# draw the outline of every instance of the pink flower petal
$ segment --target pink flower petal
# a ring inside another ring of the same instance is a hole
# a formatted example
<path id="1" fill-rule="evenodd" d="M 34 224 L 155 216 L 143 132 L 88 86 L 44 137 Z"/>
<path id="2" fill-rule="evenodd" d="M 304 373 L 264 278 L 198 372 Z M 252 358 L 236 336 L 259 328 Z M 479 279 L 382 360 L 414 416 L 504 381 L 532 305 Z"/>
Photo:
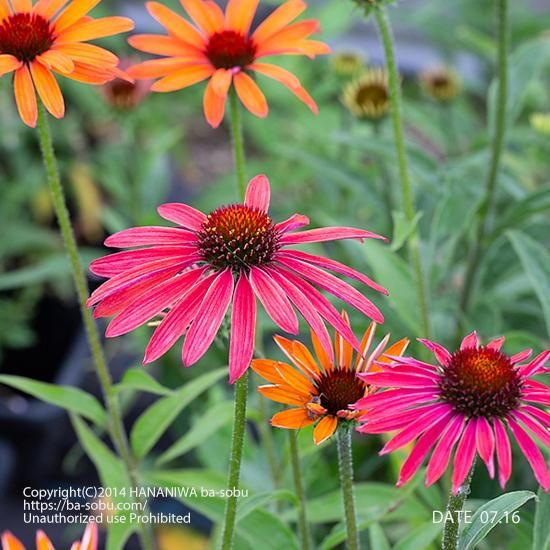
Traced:
<path id="1" fill-rule="evenodd" d="M 166 308 L 170 306 L 184 295 L 188 288 L 194 284 L 202 275 L 206 268 L 199 268 L 174 277 L 155 286 L 144 293 L 121 312 L 108 326 L 105 333 L 107 337 L 115 337 L 126 333 L 138 327 L 160 313 Z"/>
<path id="2" fill-rule="evenodd" d="M 501 351 L 500 350 L 505 341 L 505 337 L 501 336 L 493 340 L 487 344 L 487 348 L 490 349 L 497 351 Z"/>
<path id="3" fill-rule="evenodd" d="M 397 374 L 390 372 L 374 372 L 372 373 L 364 373 L 358 374 L 358 377 L 369 384 L 378 387 L 413 388 L 427 389 L 438 388 L 434 380 L 428 377 L 415 374 Z"/>
<path id="4" fill-rule="evenodd" d="M 420 342 L 431 351 L 433 352 L 437 360 L 441 366 L 447 366 L 447 365 L 451 358 L 450 352 L 445 348 L 439 344 L 426 339 L 418 338 L 419 343 Z"/>
<path id="5" fill-rule="evenodd" d="M 254 349 L 254 342 L 256 319 L 256 301 L 254 293 L 245 273 L 241 273 L 235 287 L 231 319 L 231 331 L 229 355 L 229 366 L 230 384 L 234 383 L 246 370 L 252 361 Z"/>
<path id="6" fill-rule="evenodd" d="M 285 277 L 304 294 L 319 313 L 345 340 L 349 342 L 356 351 L 360 352 L 360 344 L 350 328 L 343 320 L 341 316 L 334 306 L 315 288 L 305 281 L 298 277 L 293 273 L 286 270 L 280 270 L 281 274 Z"/>
<path id="7" fill-rule="evenodd" d="M 383 418 L 374 422 L 368 422 L 356 429 L 362 433 L 383 433 L 396 430 L 400 430 L 412 423 L 416 422 L 419 416 L 433 409 L 434 405 L 433 404 L 429 404 L 414 409 L 389 415 L 387 418 Z M 364 416 L 368 418 L 368 413 Z"/>
<path id="8" fill-rule="evenodd" d="M 409 481 L 419 469 L 428 453 L 436 443 L 443 429 L 447 422 L 447 418 L 439 421 L 422 435 L 420 437 L 408 457 L 402 465 L 396 485 L 400 487 Z"/>
<path id="9" fill-rule="evenodd" d="M 529 405 L 523 405 L 520 410 L 534 417 L 541 423 L 545 426 L 550 429 L 550 414 L 536 407 Z"/>
<path id="10" fill-rule="evenodd" d="M 519 363 L 529 358 L 531 355 L 533 351 L 532 349 L 527 349 L 523 351 L 511 356 L 510 359 L 513 364 Z"/>
<path id="11" fill-rule="evenodd" d="M 546 391 L 547 392 L 533 391 L 524 391 L 522 394 L 522 398 L 527 401 L 544 405 L 550 406 L 550 392 Z"/>
<path id="12" fill-rule="evenodd" d="M 532 440 L 527 434 L 515 421 L 508 417 L 508 425 L 514 436 L 519 446 L 532 468 L 536 479 L 546 492 L 550 490 L 550 474 L 544 458 L 541 452 Z"/>
<path id="13" fill-rule="evenodd" d="M 387 400 L 383 405 L 373 409 L 369 409 L 362 417 L 362 421 L 364 420 L 372 422 L 386 417 L 416 405 L 428 404 L 435 401 L 435 395 L 432 391 L 432 397 L 430 398 L 425 396 L 421 397 L 416 395 L 404 396 L 397 396 Z M 359 409 L 367 407 L 360 407 L 354 406 L 353 408 Z M 359 405 L 360 400 L 354 405 Z"/>
<path id="14" fill-rule="evenodd" d="M 155 331 L 148 344 L 145 353 L 143 363 L 146 364 L 154 361 L 166 353 L 179 338 L 184 334 L 195 317 L 199 307 L 217 274 L 212 273 L 189 289 L 189 290 L 176 305 L 172 307 Z"/>
<path id="15" fill-rule="evenodd" d="M 281 244 L 286 245 L 328 241 L 348 239 L 355 239 L 361 241 L 368 238 L 383 240 L 388 240 L 384 237 L 368 231 L 353 228 L 341 227 L 328 227 L 309 230 L 298 233 L 288 233 L 281 238 Z"/>
<path id="16" fill-rule="evenodd" d="M 460 348 L 462 350 L 468 348 L 476 348 L 479 346 L 479 342 L 476 331 L 473 331 L 473 332 L 466 336 L 462 341 Z"/>
<path id="17" fill-rule="evenodd" d="M 196 240 L 196 236 L 191 232 L 181 228 L 156 226 L 148 227 L 137 227 L 126 229 L 112 235 L 106 239 L 104 243 L 106 246 L 120 248 L 127 248 L 150 245 L 156 245 L 193 244 Z"/>
<path id="18" fill-rule="evenodd" d="M 200 359 L 211 345 L 219 329 L 232 298 L 233 290 L 233 276 L 231 269 L 227 269 L 217 275 L 212 283 L 196 313 L 194 320 L 185 339 L 182 352 L 182 359 L 184 366 L 189 367 Z"/>
<path id="19" fill-rule="evenodd" d="M 300 214 L 294 214 L 288 219 L 278 223 L 275 225 L 275 229 L 281 233 L 285 233 L 304 226 L 309 225 L 310 221 L 308 217 Z"/>
<path id="20" fill-rule="evenodd" d="M 511 413 L 511 416 L 522 423 L 526 427 L 545 445 L 550 447 L 550 433 L 547 427 L 544 426 L 530 416 L 518 410 Z"/>
<path id="21" fill-rule="evenodd" d="M 512 455 L 510 442 L 504 425 L 498 418 L 494 418 L 493 421 L 494 432 L 495 434 L 496 452 L 498 463 L 498 473 L 499 483 L 502 489 L 504 489 L 512 471 Z"/>
<path id="22" fill-rule="evenodd" d="M 535 374 L 544 367 L 545 363 L 550 359 L 550 350 L 545 350 L 534 358 L 530 363 L 522 367 L 520 371 L 522 377 L 527 378 Z"/>
<path id="23" fill-rule="evenodd" d="M 327 355 L 331 364 L 334 360 L 334 353 L 331 340 L 325 325 L 317 311 L 313 306 L 310 301 L 298 288 L 288 281 L 278 268 L 273 267 L 269 269 L 269 273 L 274 279 L 278 283 L 294 305 L 302 315 L 308 324 L 316 334 L 323 349 Z"/>
<path id="24" fill-rule="evenodd" d="M 494 479 L 494 461 L 495 439 L 493 431 L 488 421 L 485 417 L 479 417 L 477 421 L 476 432 L 476 443 L 478 454 L 486 465 L 491 479 Z"/>
<path id="25" fill-rule="evenodd" d="M 255 267 L 250 270 L 249 276 L 251 285 L 266 311 L 272 320 L 280 327 L 287 332 L 296 335 L 299 331 L 299 322 L 287 296 L 278 284 L 273 279 L 270 275 L 258 267 Z"/>
<path id="26" fill-rule="evenodd" d="M 446 404 L 434 404 L 423 414 L 418 416 L 415 421 L 406 427 L 389 441 L 382 449 L 379 453 L 381 455 L 389 453 L 407 445 L 415 439 L 422 433 L 434 424 L 444 418 L 448 421 L 454 414 L 452 408 Z"/>
<path id="27" fill-rule="evenodd" d="M 282 265 L 298 273 L 326 291 L 338 297 L 381 325 L 384 321 L 384 318 L 379 309 L 369 300 L 354 288 L 332 275 L 318 268 L 304 262 L 289 258 L 279 259 L 279 261 Z"/>
<path id="28" fill-rule="evenodd" d="M 453 464 L 452 485 L 453 495 L 457 493 L 470 471 L 474 458 L 476 450 L 476 427 L 477 423 L 476 419 L 470 419 L 467 423 L 456 450 Z"/>
<path id="29" fill-rule="evenodd" d="M 250 180 L 246 190 L 245 201 L 245 205 L 262 211 L 267 213 L 270 202 L 270 186 L 268 178 L 264 175 L 260 174 Z"/>
<path id="30" fill-rule="evenodd" d="M 280 257 L 287 257 L 292 258 L 323 268 L 342 274 L 359 281 L 373 289 L 385 295 L 388 295 L 388 291 L 383 287 L 379 285 L 363 274 L 345 265 L 330 259 L 295 250 L 286 250 L 280 253 Z"/>
<path id="31" fill-rule="evenodd" d="M 185 228 L 196 232 L 200 231 L 207 216 L 203 213 L 188 205 L 181 203 L 166 203 L 158 207 L 157 210 L 160 216 L 169 221 L 176 223 Z"/>
<path id="32" fill-rule="evenodd" d="M 420 403 L 425 400 L 429 400 L 437 394 L 432 390 L 402 389 L 396 389 L 394 390 L 388 390 L 381 392 L 376 392 L 366 396 L 359 400 L 352 408 L 357 409 L 370 409 L 376 407 L 380 407 L 384 408 L 386 402 L 392 402 L 401 398 L 407 399 L 410 398 L 418 398 Z"/>
<path id="33" fill-rule="evenodd" d="M 438 481 L 445 471 L 448 465 L 452 451 L 463 430 L 465 422 L 465 417 L 461 414 L 456 414 L 450 421 L 447 426 L 434 450 L 431 458 L 428 464 L 426 482 L 427 487 Z"/>

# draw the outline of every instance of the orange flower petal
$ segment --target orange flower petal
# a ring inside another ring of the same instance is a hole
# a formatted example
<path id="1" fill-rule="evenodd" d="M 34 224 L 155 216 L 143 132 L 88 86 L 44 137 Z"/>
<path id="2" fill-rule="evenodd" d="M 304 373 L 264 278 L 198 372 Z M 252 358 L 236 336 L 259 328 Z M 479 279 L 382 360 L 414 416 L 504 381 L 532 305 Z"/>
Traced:
<path id="1" fill-rule="evenodd" d="M 74 71 L 75 66 L 72 59 L 60 51 L 51 49 L 36 57 L 38 61 L 47 67 L 60 73 L 65 75 Z"/>
<path id="2" fill-rule="evenodd" d="M 360 355 L 357 356 L 356 364 L 355 367 L 357 371 L 361 371 L 366 362 L 368 354 L 376 328 L 376 322 L 372 321 L 362 337 L 360 344 Z"/>
<path id="3" fill-rule="evenodd" d="M 14 78 L 14 90 L 18 111 L 24 123 L 29 126 L 34 128 L 36 126 L 37 118 L 37 102 L 33 82 L 28 67 L 25 65 L 16 70 Z"/>
<path id="4" fill-rule="evenodd" d="M 1 541 L 3 550 L 25 550 L 25 548 L 21 542 L 11 533 L 11 532 L 7 531 L 2 534 Z"/>
<path id="5" fill-rule="evenodd" d="M 251 368 L 260 376 L 273 384 L 281 384 L 283 381 L 283 379 L 277 370 L 277 366 L 282 363 L 278 361 L 267 359 L 254 359 L 251 364 Z"/>
<path id="6" fill-rule="evenodd" d="M 310 328 L 310 333 L 313 346 L 316 355 L 319 362 L 325 371 L 330 371 L 333 367 L 332 363 L 320 342 L 315 332 Z"/>
<path id="7" fill-rule="evenodd" d="M 22 63 L 15 56 L 4 54 L 6 55 L 0 55 L 0 76 L 5 75 L 3 74 L 9 73 L 21 67 Z"/>
<path id="8" fill-rule="evenodd" d="M 76 541 L 71 546 L 70 550 L 81 550 L 81 547 L 80 542 Z"/>
<path id="9" fill-rule="evenodd" d="M 297 97 L 305 104 L 309 107 L 313 114 L 318 115 L 319 111 L 317 105 L 313 99 L 305 89 L 301 86 L 297 88 L 290 88 L 290 91 Z"/>
<path id="10" fill-rule="evenodd" d="M 293 408 L 276 413 L 271 420 L 271 425 L 275 427 L 289 429 L 300 429 L 313 423 L 316 420 L 309 418 L 306 408 Z"/>
<path id="11" fill-rule="evenodd" d="M 289 365 L 279 362 L 275 367 L 279 373 L 284 382 L 291 387 L 298 393 L 303 394 L 311 399 L 311 396 L 317 393 L 317 392 L 311 380 L 299 372 Z"/>
<path id="12" fill-rule="evenodd" d="M 298 366 L 308 373 L 314 377 L 318 377 L 321 373 L 319 367 L 316 362 L 314 358 L 309 350 L 305 345 L 298 341 L 294 341 L 292 348 L 292 353 Z"/>
<path id="13" fill-rule="evenodd" d="M 56 118 L 63 118 L 65 111 L 64 100 L 58 84 L 55 78 L 48 68 L 38 62 L 32 62 L 30 65 L 32 76 L 36 89 L 46 109 Z"/>
<path id="14" fill-rule="evenodd" d="M 96 550 L 98 545 L 98 530 L 97 526 L 94 522 L 90 522 L 85 529 L 81 543 L 80 550 Z"/>
<path id="15" fill-rule="evenodd" d="M 188 44 L 202 50 L 205 45 L 205 40 L 198 30 L 186 20 L 182 17 L 162 4 L 155 2 L 148 2 L 146 5 L 147 9 L 153 18 L 157 20 L 168 32 L 174 36 L 179 38 Z"/>
<path id="16" fill-rule="evenodd" d="M 202 52 L 198 52 L 196 48 L 187 44 L 176 38 L 167 36 L 151 35 L 137 35 L 129 38 L 128 41 L 135 49 L 149 53 L 160 55 L 181 57 L 184 56 L 196 56 L 197 61 L 207 59 Z"/>
<path id="17" fill-rule="evenodd" d="M 299 79 L 289 71 L 278 66 L 265 63 L 254 63 L 248 68 L 275 80 L 281 83 L 290 89 L 297 88 L 301 86 Z"/>
<path id="18" fill-rule="evenodd" d="M 216 7 L 212 6 L 213 2 L 210 2 L 202 0 L 180 0 L 181 4 L 194 22 L 207 36 L 223 30 L 224 28 L 224 19 L 223 14 L 219 8 L 214 4 Z"/>
<path id="19" fill-rule="evenodd" d="M 73 44 L 66 44 L 56 45 L 53 49 L 69 57 L 75 62 L 80 62 L 89 65 L 100 67 L 116 67 L 120 61 L 117 56 L 105 49 L 92 44 L 82 43 L 75 43 Z"/>
<path id="20" fill-rule="evenodd" d="M 36 534 L 36 550 L 55 550 L 55 549 L 47 535 L 42 530 L 38 530 Z"/>
<path id="21" fill-rule="evenodd" d="M 185 88 L 203 80 L 211 76 L 214 70 L 211 66 L 204 64 L 199 65 L 189 65 L 184 68 L 178 70 L 156 82 L 151 86 L 151 90 L 157 92 L 169 92 Z"/>
<path id="22" fill-rule="evenodd" d="M 69 0 L 39 0 L 35 5 L 33 11 L 37 14 L 42 15 L 45 19 L 50 19 L 62 8 L 66 5 Z"/>
<path id="23" fill-rule="evenodd" d="M 225 108 L 225 98 L 220 97 L 214 90 L 212 83 L 212 79 L 210 79 L 205 91 L 203 101 L 203 108 L 206 120 L 213 128 L 217 128 L 223 119 Z"/>
<path id="24" fill-rule="evenodd" d="M 80 0 L 71 2 L 68 7 L 64 9 L 56 20 L 54 25 L 57 33 L 59 33 L 68 28 L 88 14 L 101 0 Z"/>
<path id="25" fill-rule="evenodd" d="M 279 31 L 299 16 L 307 7 L 305 3 L 301 0 L 289 0 L 280 6 L 261 23 L 255 31 L 252 37 L 254 41 L 258 44 L 263 42 Z"/>
<path id="26" fill-rule="evenodd" d="M 112 80 L 116 75 L 115 69 L 104 69 L 77 62 L 76 61 L 74 71 L 67 75 L 66 77 L 76 81 L 97 85 L 106 83 Z"/>
<path id="27" fill-rule="evenodd" d="M 351 368 L 351 364 L 353 353 L 353 349 L 351 345 L 336 331 L 335 338 L 335 342 L 336 360 L 338 367 Z M 347 312 L 342 311 L 342 317 L 346 325 L 351 328 L 350 325 L 350 321 Z"/>
<path id="28" fill-rule="evenodd" d="M 403 338 L 386 349 L 378 360 L 379 362 L 384 363 L 390 363 L 393 361 L 387 356 L 399 357 L 403 354 L 407 347 L 409 343 L 409 338 Z"/>
<path id="29" fill-rule="evenodd" d="M 308 402 L 309 398 L 299 394 L 287 388 L 282 388 L 275 385 L 258 386 L 258 392 L 264 396 L 274 401 L 281 403 L 293 405 L 304 405 Z"/>
<path id="30" fill-rule="evenodd" d="M 232 79 L 232 72 L 226 69 L 218 69 L 212 77 L 212 86 L 215 93 L 222 98 L 226 98 Z"/>
<path id="31" fill-rule="evenodd" d="M 325 416 L 317 424 L 314 429 L 313 435 L 314 443 L 317 445 L 319 445 L 325 441 L 333 435 L 336 429 L 338 421 L 335 416 Z"/>
<path id="32" fill-rule="evenodd" d="M 107 17 L 90 20 L 83 19 L 82 21 L 75 24 L 65 31 L 61 32 L 56 43 L 77 42 L 91 40 L 110 36 L 130 31 L 134 28 L 134 24 L 132 20 L 124 17 Z"/>
<path id="33" fill-rule="evenodd" d="M 0 22 L 5 18 L 11 14 L 11 10 L 7 0 L 0 0 Z"/>
<path id="34" fill-rule="evenodd" d="M 11 0 L 11 2 L 14 12 L 16 13 L 21 12 L 19 13 L 30 12 L 32 9 L 32 0 Z"/>
<path id="35" fill-rule="evenodd" d="M 259 0 L 229 0 L 226 9 L 226 14 L 225 18 L 226 22 L 226 27 L 240 33 L 245 34 L 249 32 L 251 24 L 256 13 Z"/>
<path id="36" fill-rule="evenodd" d="M 196 64 L 196 62 L 193 58 L 185 57 L 171 57 L 167 58 L 148 60 L 137 65 L 130 67 L 127 72 L 131 77 L 139 79 L 157 78 L 165 76 L 176 70 L 181 69 L 190 64 Z"/>
<path id="37" fill-rule="evenodd" d="M 239 98 L 246 108 L 253 114 L 261 118 L 266 117 L 268 113 L 268 106 L 264 95 L 252 78 L 243 72 L 239 72 L 234 77 L 234 83 L 237 94 Z"/>

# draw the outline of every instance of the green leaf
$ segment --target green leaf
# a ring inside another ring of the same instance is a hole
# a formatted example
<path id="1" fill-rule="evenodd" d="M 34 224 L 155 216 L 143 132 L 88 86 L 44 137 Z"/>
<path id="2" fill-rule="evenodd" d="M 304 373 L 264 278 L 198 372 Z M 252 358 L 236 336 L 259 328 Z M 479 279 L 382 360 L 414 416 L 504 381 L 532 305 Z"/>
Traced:
<path id="1" fill-rule="evenodd" d="M 143 458 L 151 449 L 185 407 L 193 400 L 227 374 L 227 368 L 223 367 L 214 371 L 206 373 L 187 384 L 167 397 L 163 397 L 146 410 L 136 421 L 131 431 L 131 443 L 133 451 L 138 458 Z"/>
<path id="2" fill-rule="evenodd" d="M 237 522 L 243 519 L 251 513 L 258 509 L 266 506 L 267 504 L 278 501 L 285 500 L 292 503 L 296 506 L 299 506 L 299 501 L 295 494 L 288 490 L 280 489 L 282 490 L 271 491 L 258 494 L 248 498 L 241 503 L 238 509 L 237 518 Z"/>
<path id="3" fill-rule="evenodd" d="M 226 401 L 217 404 L 208 410 L 197 421 L 186 434 L 185 434 L 157 459 L 156 464 L 161 465 L 166 463 L 188 452 L 201 444 L 209 438 L 214 433 L 225 425 L 230 423 L 233 417 L 234 403 L 231 401 Z"/>
<path id="4" fill-rule="evenodd" d="M 131 390 L 138 391 L 142 391 L 165 396 L 172 395 L 174 392 L 170 389 L 163 386 L 156 380 L 143 368 L 136 367 L 138 368 L 132 368 L 126 371 L 121 381 L 115 387 L 117 391 Z"/>
<path id="5" fill-rule="evenodd" d="M 105 411 L 95 397 L 78 388 L 67 386 L 60 386 L 38 381 L 23 377 L 11 375 L 0 375 L 0 382 L 6 385 L 24 392 L 40 400 L 78 414 L 92 421 L 99 426 L 104 428 L 107 424 L 107 416 Z"/>
<path id="6" fill-rule="evenodd" d="M 486 503 L 477 509 L 472 518 L 470 523 L 466 524 L 459 537 L 458 550 L 467 550 L 475 548 L 499 522 L 509 514 L 513 512 L 530 500 L 536 497 L 535 493 L 528 491 L 517 491 L 502 495 Z"/>
<path id="7" fill-rule="evenodd" d="M 540 302 L 542 307 L 548 333 L 550 335 L 550 255 L 546 249 L 530 237 L 523 233 L 518 231 L 509 231 L 507 234 L 518 256 Z"/>
<path id="8" fill-rule="evenodd" d="M 433 541 L 440 533 L 443 527 L 443 523 L 428 523 L 419 526 L 410 532 L 393 547 L 393 550 L 416 550 L 420 548 L 428 548 Z"/>
<path id="9" fill-rule="evenodd" d="M 550 517 L 550 494 L 546 492 L 540 487 L 537 496 L 537 502 L 533 532 L 533 543 L 532 550 L 550 550 L 550 530 L 548 525 L 548 521 Z"/>
<path id="10" fill-rule="evenodd" d="M 78 415 L 71 414 L 71 420 L 79 440 L 88 456 L 97 469 L 103 487 L 118 490 L 112 498 L 114 504 L 128 503 L 132 501 L 128 494 L 131 487 L 130 480 L 123 464 Z M 127 520 L 118 524 L 112 524 L 109 530 L 107 546 L 107 550 L 122 550 L 127 539 L 137 529 Z M 126 490 L 128 498 L 121 496 L 122 490 Z M 119 512 L 119 514 L 129 514 L 126 512 Z"/>
<path id="11" fill-rule="evenodd" d="M 380 524 L 374 522 L 369 529 L 369 541 L 371 550 L 391 550 L 391 547 Z"/>
<path id="12" fill-rule="evenodd" d="M 407 241 L 410 236 L 416 228 L 422 216 L 422 212 L 418 212 L 415 216 L 412 221 L 408 221 L 404 213 L 403 212 L 393 211 L 392 213 L 392 217 L 394 225 L 394 233 L 390 248 L 391 252 L 397 252 Z"/>

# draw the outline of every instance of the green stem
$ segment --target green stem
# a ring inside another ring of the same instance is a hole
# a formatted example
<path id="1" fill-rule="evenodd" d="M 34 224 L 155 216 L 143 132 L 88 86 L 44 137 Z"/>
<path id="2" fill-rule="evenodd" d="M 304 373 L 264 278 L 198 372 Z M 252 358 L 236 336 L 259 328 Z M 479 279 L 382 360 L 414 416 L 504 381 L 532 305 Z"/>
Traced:
<path id="1" fill-rule="evenodd" d="M 467 265 L 464 284 L 459 303 L 461 318 L 467 313 L 475 284 L 489 226 L 490 215 L 495 207 L 496 190 L 500 163 L 503 149 L 506 127 L 506 113 L 508 94 L 508 53 L 509 41 L 508 8 L 507 0 L 498 0 L 498 87 L 495 123 L 489 171 L 487 175 L 484 195 L 478 212 L 479 220 L 474 246 Z M 456 334 L 460 334 L 460 322 Z"/>
<path id="2" fill-rule="evenodd" d="M 246 413 L 248 389 L 248 370 L 235 382 L 235 401 L 233 431 L 230 461 L 227 482 L 227 489 L 231 491 L 239 487 L 241 465 L 246 424 Z M 230 550 L 233 545 L 233 537 L 234 533 L 237 508 L 237 496 L 232 496 L 227 498 L 224 517 L 224 523 L 221 542 L 221 546 L 222 550 Z"/>
<path id="3" fill-rule="evenodd" d="M 131 454 L 123 423 L 118 399 L 104 355 L 98 331 L 90 310 L 85 306 L 89 293 L 87 282 L 83 270 L 62 187 L 46 114 L 43 105 L 39 103 L 37 125 L 41 150 L 54 207 L 61 233 L 70 262 L 84 326 L 92 357 L 92 361 L 100 383 L 109 416 L 109 429 L 110 435 L 119 455 L 124 463 L 134 489 L 139 487 L 137 466 Z M 141 525 L 140 532 L 143 547 L 147 549 L 155 548 L 154 536 L 150 527 Z"/>
<path id="4" fill-rule="evenodd" d="M 386 220 L 388 231 L 388 236 L 392 235 L 393 227 L 393 220 L 392 213 L 394 209 L 391 179 L 384 158 L 379 158 L 378 162 L 379 172 L 381 179 L 383 189 L 382 190 L 386 211 Z M 373 123 L 375 138 L 379 143 L 381 139 L 381 125 L 379 121 Z"/>
<path id="5" fill-rule="evenodd" d="M 407 160 L 405 149 L 401 110 L 401 94 L 399 78 L 396 64 L 392 33 L 389 20 L 383 6 L 378 6 L 374 11 L 375 16 L 383 44 L 386 59 L 389 81 L 391 116 L 394 133 L 404 211 L 408 222 L 412 224 L 416 216 Z M 411 263 L 415 274 L 423 334 L 427 338 L 431 337 L 427 290 L 423 272 L 418 230 L 415 226 L 408 240 L 408 249 Z"/>
<path id="6" fill-rule="evenodd" d="M 353 482 L 353 467 L 351 441 L 351 430 L 349 426 L 341 425 L 337 430 L 337 445 L 339 464 L 340 479 L 345 515 L 347 538 L 347 550 L 359 550 L 359 540 L 357 528 Z"/>
<path id="7" fill-rule="evenodd" d="M 296 494 L 299 500 L 298 519 L 298 524 L 302 550 L 309 550 L 312 548 L 311 541 L 311 534 L 308 525 L 306 507 L 306 499 L 301 470 L 297 439 L 297 434 L 293 431 L 289 431 L 290 451 L 293 477 Z"/>
<path id="8" fill-rule="evenodd" d="M 442 544 L 442 550 L 456 550 L 458 547 L 458 543 L 461 514 L 464 507 L 465 502 L 470 492 L 470 486 L 475 466 L 475 460 L 465 481 L 459 488 L 456 495 L 450 492 L 445 516 L 445 520 Z"/>
<path id="9" fill-rule="evenodd" d="M 246 189 L 245 156 L 244 151 L 244 146 L 240 107 L 236 93 L 232 88 L 229 94 L 231 131 L 235 166 L 237 180 L 238 192 L 241 200 L 244 200 Z"/>

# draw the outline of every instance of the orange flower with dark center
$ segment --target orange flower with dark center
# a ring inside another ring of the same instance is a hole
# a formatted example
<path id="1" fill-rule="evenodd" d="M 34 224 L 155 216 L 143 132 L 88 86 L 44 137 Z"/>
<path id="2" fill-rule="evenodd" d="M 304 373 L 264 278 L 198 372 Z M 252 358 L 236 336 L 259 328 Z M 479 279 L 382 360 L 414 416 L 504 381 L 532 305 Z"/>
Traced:
<path id="1" fill-rule="evenodd" d="M 168 32 L 168 36 L 142 35 L 131 37 L 128 42 L 137 49 L 164 57 L 146 61 L 132 68 L 130 74 L 136 78 L 160 78 L 152 87 L 152 91 L 167 92 L 182 89 L 209 78 L 204 97 L 204 110 L 207 121 L 215 128 L 219 125 L 224 115 L 226 97 L 232 84 L 245 107 L 256 116 L 265 117 L 268 112 L 267 100 L 251 75 L 259 73 L 282 83 L 316 114 L 317 107 L 296 76 L 281 67 L 258 61 L 264 57 L 274 55 L 306 55 L 310 57 L 327 53 L 331 50 L 323 43 L 308 38 L 320 29 L 317 20 L 293 21 L 307 8 L 303 0 L 289 0 L 279 7 L 261 23 L 254 32 L 249 31 L 260 0 L 229 0 L 225 13 L 211 0 L 181 0 L 181 4 L 191 19 L 192 23 L 177 14 L 160 3 L 150 1 L 146 4 L 148 11 Z"/>
<path id="2" fill-rule="evenodd" d="M 300 429 L 316 422 L 313 434 L 314 442 L 318 445 L 332 436 L 336 429 L 339 421 L 350 421 L 364 414 L 365 410 L 353 409 L 353 405 L 369 393 L 369 386 L 357 374 L 378 371 L 377 363 L 391 363 L 393 357 L 400 357 L 409 343 L 408 339 L 402 339 L 386 349 L 389 338 L 388 334 L 369 354 L 376 328 L 376 323 L 372 322 L 362 338 L 354 361 L 353 346 L 337 333 L 335 337 L 336 358 L 334 362 L 330 361 L 313 330 L 311 334 L 316 360 L 304 344 L 278 336 L 274 337 L 276 342 L 294 366 L 278 361 L 266 359 L 255 359 L 251 366 L 256 373 L 270 382 L 269 385 L 259 386 L 258 391 L 273 401 L 295 406 L 274 415 L 271 420 L 272 426 L 289 429 Z M 349 328 L 349 319 L 345 312 L 341 315 Z"/>
<path id="3" fill-rule="evenodd" d="M 94 20 L 86 14 L 101 0 L 74 0 L 67 5 L 67 0 L 39 0 L 33 7 L 32 0 L 11 0 L 11 5 L 5 0 L 0 0 L 0 76 L 14 71 L 14 89 L 17 106 L 22 119 L 28 126 L 35 127 L 37 118 L 37 92 L 46 109 L 56 118 L 64 117 L 64 101 L 58 84 L 54 76 L 54 72 L 75 80 L 93 84 L 103 84 L 122 74 L 117 70 L 118 58 L 107 50 L 84 42 L 94 39 L 129 31 L 133 28 L 133 22 L 127 18 L 111 17 Z"/>

